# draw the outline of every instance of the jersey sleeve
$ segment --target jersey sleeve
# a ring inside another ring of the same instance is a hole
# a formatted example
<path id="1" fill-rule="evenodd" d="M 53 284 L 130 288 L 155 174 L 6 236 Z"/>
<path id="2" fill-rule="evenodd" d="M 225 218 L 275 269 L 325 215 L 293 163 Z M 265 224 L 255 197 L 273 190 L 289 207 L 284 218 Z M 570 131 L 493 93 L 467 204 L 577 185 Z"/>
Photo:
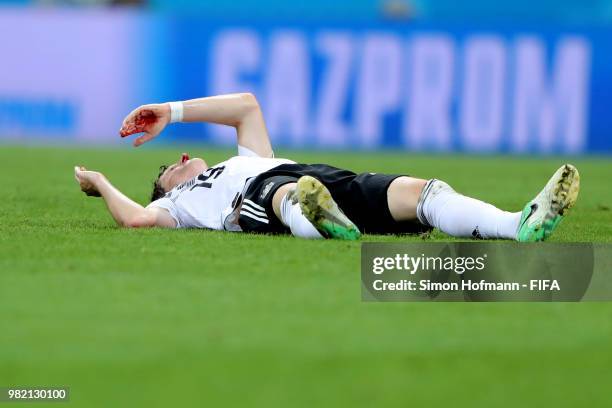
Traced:
<path id="1" fill-rule="evenodd" d="M 167 210 L 176 223 L 176 228 L 182 228 L 183 226 L 181 222 L 178 214 L 179 214 L 178 210 L 174 202 L 168 198 L 163 197 L 149 204 L 146 208 L 156 207 L 161 208 Z"/>

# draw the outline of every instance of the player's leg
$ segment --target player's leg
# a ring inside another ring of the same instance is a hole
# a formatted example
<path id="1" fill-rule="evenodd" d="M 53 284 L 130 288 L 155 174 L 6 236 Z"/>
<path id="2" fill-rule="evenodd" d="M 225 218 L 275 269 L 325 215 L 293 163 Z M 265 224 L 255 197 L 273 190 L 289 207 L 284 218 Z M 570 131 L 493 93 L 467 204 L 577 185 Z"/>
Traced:
<path id="1" fill-rule="evenodd" d="M 389 209 L 394 220 L 399 222 L 417 219 L 423 224 L 438 228 L 449 235 L 457 237 L 495 238 L 515 239 L 520 219 L 520 212 L 514 213 L 503 211 L 490 204 L 459 194 L 446 183 L 442 181 L 434 179 L 428 181 L 409 177 L 398 177 L 389 186 L 387 193 Z"/>
<path id="2" fill-rule="evenodd" d="M 284 222 L 281 213 L 279 212 L 280 204 L 280 200 L 292 186 L 295 186 L 298 177 L 290 175 L 278 175 L 268 172 L 264 172 L 251 181 L 240 199 L 236 204 L 236 210 L 239 214 L 238 221 L 241 230 L 245 232 L 272 234 L 289 233 L 291 228 L 288 222 Z M 315 228 L 310 226 L 311 230 Z"/>
<path id="3" fill-rule="evenodd" d="M 275 214 L 283 224 L 290 228 L 293 235 L 305 238 L 334 238 L 352 240 L 358 239 L 360 235 L 359 229 L 353 223 L 340 209 L 332 197 L 328 189 L 316 178 L 309 176 L 302 176 L 297 182 L 279 188 L 273 197 L 272 204 Z"/>
<path id="4" fill-rule="evenodd" d="M 351 221 L 339 209 L 328 190 L 320 181 L 307 175 L 311 174 L 316 177 L 325 169 L 337 173 L 341 170 L 321 165 L 288 164 L 279 166 L 258 176 L 250 181 L 240 200 L 236 200 L 232 214 L 238 213 L 237 223 L 242 231 L 247 232 L 276 234 L 290 232 L 296 236 L 306 238 L 330 238 L 355 239 L 359 237 L 359 231 Z"/>
<path id="5" fill-rule="evenodd" d="M 428 181 L 421 179 L 405 176 L 401 176 L 392 181 L 387 190 L 387 198 L 389 210 L 394 220 L 399 222 L 406 221 L 417 220 L 416 214 L 418 201 L 422 191 Z"/>
<path id="6" fill-rule="evenodd" d="M 304 184 L 300 198 L 302 213 L 324 236 L 349 239 L 356 239 L 360 234 L 350 235 L 355 224 L 354 230 L 377 234 L 384 233 L 413 233 L 426 231 L 435 226 L 451 236 L 462 237 L 516 239 L 521 214 L 501 210 L 490 204 L 459 194 L 446 183 L 434 179 L 429 181 L 405 176 L 370 173 L 357 174 L 325 165 L 315 165 L 304 168 L 301 172 L 314 177 L 301 177 L 296 190 L 300 191 L 300 184 Z M 280 211 L 281 221 L 287 224 L 289 218 Z M 309 203 L 314 210 L 309 210 Z"/>
<path id="7" fill-rule="evenodd" d="M 416 217 L 421 223 L 435 227 L 452 236 L 486 238 L 515 239 L 522 241 L 541 241 L 548 237 L 560 222 L 565 213 L 576 201 L 579 189 L 579 173 L 574 166 L 566 164 L 557 170 L 540 193 L 524 207 L 523 212 L 509 212 L 501 210 L 490 204 L 459 194 L 446 183 L 435 179 L 427 181 L 403 177 L 399 177 L 390 184 L 388 192 L 389 209 L 394 220 L 399 221 L 411 220 Z"/>
<path id="8" fill-rule="evenodd" d="M 275 215 L 284 225 L 290 229 L 292 235 L 303 238 L 312 239 L 319 239 L 323 237 L 312 224 L 304 215 L 299 203 L 293 201 L 291 197 L 296 189 L 297 183 L 288 183 L 279 188 L 274 194 L 272 201 L 272 207 Z"/>

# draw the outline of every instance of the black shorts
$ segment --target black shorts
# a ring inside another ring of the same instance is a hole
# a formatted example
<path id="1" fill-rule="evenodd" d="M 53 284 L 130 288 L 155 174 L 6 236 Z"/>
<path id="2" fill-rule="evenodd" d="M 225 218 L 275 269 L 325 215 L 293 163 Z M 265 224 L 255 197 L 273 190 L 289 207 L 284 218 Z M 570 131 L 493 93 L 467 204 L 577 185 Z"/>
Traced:
<path id="1" fill-rule="evenodd" d="M 330 192 L 332 197 L 348 218 L 355 223 L 362 233 L 383 234 L 417 233 L 428 231 L 432 228 L 421 224 L 417 220 L 406 222 L 398 222 L 393 219 L 388 208 L 387 193 L 388 188 L 392 181 L 402 175 L 397 175 L 370 173 L 357 174 L 350 171 L 323 164 L 283 164 L 259 175 L 251 181 L 245 192 L 239 218 L 239 224 L 242 230 L 247 232 L 270 233 L 286 233 L 290 230 L 281 223 L 275 215 L 272 206 L 272 199 L 276 191 L 285 184 L 295 182 L 304 175 L 309 175 L 319 180 Z"/>

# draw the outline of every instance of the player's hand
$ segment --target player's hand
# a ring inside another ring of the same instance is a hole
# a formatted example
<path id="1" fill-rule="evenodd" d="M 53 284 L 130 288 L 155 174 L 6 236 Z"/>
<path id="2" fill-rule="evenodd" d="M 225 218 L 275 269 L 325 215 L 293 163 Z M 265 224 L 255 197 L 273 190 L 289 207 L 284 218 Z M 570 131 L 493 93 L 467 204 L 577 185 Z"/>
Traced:
<path id="1" fill-rule="evenodd" d="M 88 171 L 85 167 L 81 166 L 75 166 L 74 168 L 75 178 L 79 184 L 82 191 L 86 193 L 89 196 L 100 197 L 101 195 L 97 187 L 97 182 L 103 177 L 101 173 L 93 171 Z"/>
<path id="2" fill-rule="evenodd" d="M 170 121 L 170 106 L 167 104 L 151 104 L 141 106 L 130 113 L 124 120 L 120 132 L 121 137 L 125 137 L 137 133 L 143 133 L 145 134 L 135 139 L 133 145 L 136 147 L 158 136 Z"/>

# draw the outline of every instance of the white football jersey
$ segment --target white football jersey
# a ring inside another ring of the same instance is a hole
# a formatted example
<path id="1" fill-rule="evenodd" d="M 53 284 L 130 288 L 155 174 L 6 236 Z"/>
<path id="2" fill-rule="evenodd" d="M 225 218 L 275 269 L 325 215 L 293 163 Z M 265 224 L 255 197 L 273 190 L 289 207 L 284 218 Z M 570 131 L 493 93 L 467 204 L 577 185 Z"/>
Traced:
<path id="1" fill-rule="evenodd" d="M 295 162 L 285 159 L 237 156 L 209 168 L 200 175 L 177 186 L 161 198 L 148 205 L 166 209 L 174 219 L 178 228 L 203 228 L 219 230 L 224 229 L 224 220 L 233 211 L 232 202 L 242 192 L 247 180 L 280 165 Z"/>

